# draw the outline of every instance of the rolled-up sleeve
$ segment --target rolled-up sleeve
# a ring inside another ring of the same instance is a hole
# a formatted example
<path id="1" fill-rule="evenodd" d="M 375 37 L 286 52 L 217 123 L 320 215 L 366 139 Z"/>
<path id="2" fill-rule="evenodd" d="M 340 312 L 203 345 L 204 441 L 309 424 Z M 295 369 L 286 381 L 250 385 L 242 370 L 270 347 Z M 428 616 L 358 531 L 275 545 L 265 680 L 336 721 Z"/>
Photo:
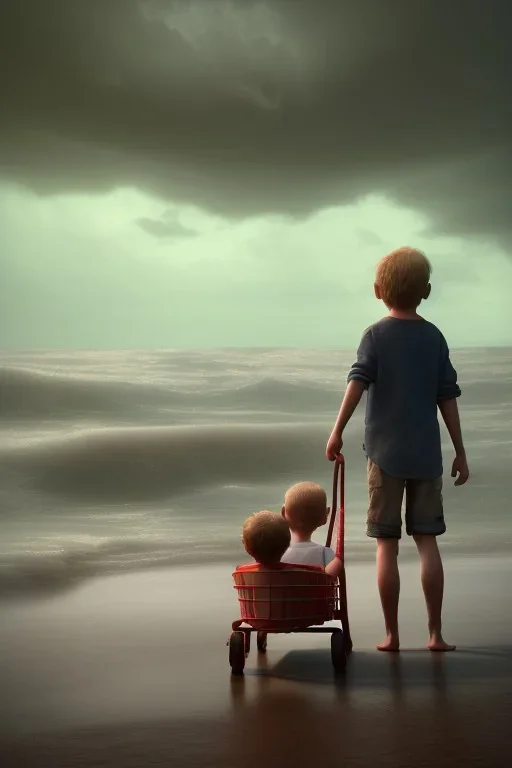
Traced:
<path id="1" fill-rule="evenodd" d="M 437 396 L 438 400 L 443 400 L 457 398 L 461 395 L 461 390 L 457 381 L 457 373 L 450 360 L 449 349 L 445 338 L 441 336 L 440 364 L 439 369 L 438 391 Z"/>
<path id="2" fill-rule="evenodd" d="M 353 380 L 362 382 L 367 389 L 376 380 L 377 374 L 377 356 L 371 327 L 364 332 L 357 353 L 357 361 L 352 365 L 347 378 L 348 383 Z"/>

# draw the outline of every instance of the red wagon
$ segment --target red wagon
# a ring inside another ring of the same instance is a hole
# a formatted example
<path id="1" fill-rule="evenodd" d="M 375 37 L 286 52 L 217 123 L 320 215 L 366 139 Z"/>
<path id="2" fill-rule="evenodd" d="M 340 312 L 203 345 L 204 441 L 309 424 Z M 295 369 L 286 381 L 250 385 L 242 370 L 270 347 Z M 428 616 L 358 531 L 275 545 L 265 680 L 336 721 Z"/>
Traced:
<path id="1" fill-rule="evenodd" d="M 344 566 L 339 579 L 335 579 L 317 567 L 310 566 L 281 564 L 277 569 L 260 571 L 256 564 L 239 566 L 233 573 L 240 609 L 240 619 L 233 622 L 229 644 L 229 661 L 233 674 L 242 675 L 250 649 L 251 633 L 257 632 L 257 647 L 259 652 L 265 653 L 268 633 L 281 633 L 302 632 L 331 634 L 331 659 L 336 672 L 342 672 L 346 669 L 347 658 L 352 648 L 348 618 L 345 570 Z M 333 483 L 333 498 L 326 546 L 330 546 L 336 521 L 338 526 L 336 554 L 344 562 L 344 526 L 345 512 L 344 495 L 345 465 L 344 458 L 340 454 L 335 461 Z M 322 626 L 327 622 L 340 621 L 339 625 Z"/>

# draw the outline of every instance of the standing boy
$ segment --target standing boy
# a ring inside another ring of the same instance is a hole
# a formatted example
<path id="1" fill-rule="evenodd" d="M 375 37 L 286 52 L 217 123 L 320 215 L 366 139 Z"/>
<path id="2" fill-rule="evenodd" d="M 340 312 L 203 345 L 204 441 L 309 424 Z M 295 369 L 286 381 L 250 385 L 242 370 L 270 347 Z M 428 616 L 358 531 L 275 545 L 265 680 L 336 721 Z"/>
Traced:
<path id="1" fill-rule="evenodd" d="M 418 314 L 418 305 L 430 295 L 431 266 L 423 252 L 404 246 L 384 257 L 378 264 L 374 289 L 376 298 L 384 302 L 390 313 L 364 332 L 357 354 L 357 361 L 350 370 L 346 392 L 326 450 L 327 459 L 333 461 L 342 448 L 344 430 L 364 392 L 368 390 L 365 427 L 365 450 L 368 460 L 369 505 L 367 535 L 377 539 L 377 577 L 387 636 L 377 648 L 383 651 L 399 651 L 398 609 L 400 582 L 397 558 L 402 525 L 401 510 L 404 491 L 406 498 L 406 532 L 414 538 L 421 560 L 421 578 L 428 614 L 429 636 L 428 648 L 433 651 L 450 651 L 456 648 L 443 640 L 441 619 L 444 584 L 444 573 L 436 537 L 445 533 L 442 492 L 442 461 L 440 433 L 437 412 L 438 406 L 451 438 L 455 452 L 451 475 L 456 478 L 455 485 L 464 485 L 469 476 L 456 399 L 461 394 L 445 338 L 437 328 Z"/>

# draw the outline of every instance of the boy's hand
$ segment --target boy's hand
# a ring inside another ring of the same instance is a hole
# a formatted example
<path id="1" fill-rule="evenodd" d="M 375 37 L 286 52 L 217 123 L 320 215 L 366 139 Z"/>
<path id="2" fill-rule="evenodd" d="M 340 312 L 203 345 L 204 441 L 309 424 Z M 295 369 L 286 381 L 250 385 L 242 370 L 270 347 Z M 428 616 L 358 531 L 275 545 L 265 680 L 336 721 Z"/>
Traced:
<path id="1" fill-rule="evenodd" d="M 454 485 L 458 486 L 462 485 L 466 483 L 469 477 L 469 470 L 466 457 L 465 455 L 457 455 L 454 460 L 452 466 L 451 477 L 456 478 Z"/>
<path id="2" fill-rule="evenodd" d="M 333 432 L 330 437 L 327 444 L 326 449 L 326 456 L 329 461 L 335 461 L 337 456 L 341 453 L 341 449 L 343 444 L 342 436 L 337 434 L 338 433 Z"/>

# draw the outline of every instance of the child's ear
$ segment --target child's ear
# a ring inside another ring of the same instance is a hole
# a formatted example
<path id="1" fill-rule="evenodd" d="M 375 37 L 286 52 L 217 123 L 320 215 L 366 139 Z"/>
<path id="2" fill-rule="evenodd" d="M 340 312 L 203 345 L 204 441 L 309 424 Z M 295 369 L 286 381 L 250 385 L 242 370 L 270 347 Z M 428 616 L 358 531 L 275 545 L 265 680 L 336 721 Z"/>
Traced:
<path id="1" fill-rule="evenodd" d="M 380 289 L 377 283 L 374 283 L 374 291 L 375 297 L 379 300 L 383 299 L 382 298 Z"/>
<path id="2" fill-rule="evenodd" d="M 423 298 L 425 300 L 429 298 L 431 291 L 431 285 L 432 284 L 428 283 Z"/>
<path id="3" fill-rule="evenodd" d="M 285 506 L 283 505 L 281 509 L 281 514 L 284 519 L 285 517 Z"/>

